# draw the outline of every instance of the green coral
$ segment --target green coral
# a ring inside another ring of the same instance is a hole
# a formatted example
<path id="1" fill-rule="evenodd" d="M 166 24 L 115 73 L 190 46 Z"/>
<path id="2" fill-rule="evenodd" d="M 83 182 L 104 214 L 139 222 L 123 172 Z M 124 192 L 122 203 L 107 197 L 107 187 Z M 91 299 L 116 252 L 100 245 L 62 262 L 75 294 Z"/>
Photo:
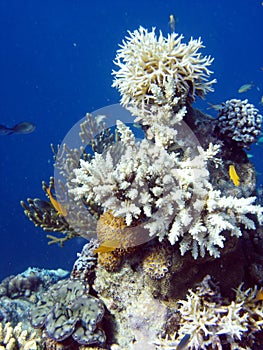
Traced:
<path id="1" fill-rule="evenodd" d="M 45 327 L 48 336 L 57 341 L 63 341 L 71 336 L 77 342 L 84 345 L 93 344 L 97 344 L 102 345 L 105 341 L 105 335 L 103 331 L 97 327 L 97 323 L 101 320 L 104 314 L 104 307 L 101 301 L 94 297 L 88 294 L 89 290 L 88 285 L 79 280 L 69 279 L 60 281 L 50 288 L 37 303 L 35 307 L 31 312 L 31 322 L 33 327 Z"/>

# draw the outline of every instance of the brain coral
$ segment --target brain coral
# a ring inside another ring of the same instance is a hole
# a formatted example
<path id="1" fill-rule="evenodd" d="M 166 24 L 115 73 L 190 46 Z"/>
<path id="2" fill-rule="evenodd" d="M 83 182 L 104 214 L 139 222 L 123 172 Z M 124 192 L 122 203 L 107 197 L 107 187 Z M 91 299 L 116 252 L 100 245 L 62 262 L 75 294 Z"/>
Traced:
<path id="1" fill-rule="evenodd" d="M 135 30 L 133 33 L 129 32 L 130 37 L 126 37 L 117 53 L 115 64 L 121 69 L 112 72 L 115 77 L 112 87 L 117 87 L 121 94 L 121 103 L 125 106 L 133 106 L 140 107 L 146 104 L 153 104 L 161 106 L 174 106 L 184 102 L 186 98 L 194 99 L 196 95 L 202 97 L 209 91 L 213 91 L 212 85 L 216 80 L 208 81 L 208 78 L 212 72 L 208 68 L 214 59 L 209 56 L 202 56 L 198 50 L 203 47 L 201 39 L 195 40 L 191 38 L 188 44 L 182 43 L 183 36 L 175 33 L 169 34 L 167 38 L 164 38 L 161 31 L 159 37 L 157 38 L 154 27 L 151 32 L 141 26 L 139 30 Z"/>
<path id="2" fill-rule="evenodd" d="M 38 301 L 35 308 L 31 312 L 31 322 L 33 327 L 41 327 L 45 326 L 46 331 L 49 337 L 57 341 L 62 341 L 71 336 L 74 340 L 80 344 L 103 344 L 105 341 L 105 336 L 103 331 L 97 327 L 97 323 L 101 320 L 104 314 L 104 307 L 101 301 L 90 295 L 88 295 L 88 289 L 87 285 L 78 280 L 70 280 L 72 279 L 60 281 L 54 285 L 44 294 L 42 299 Z"/>

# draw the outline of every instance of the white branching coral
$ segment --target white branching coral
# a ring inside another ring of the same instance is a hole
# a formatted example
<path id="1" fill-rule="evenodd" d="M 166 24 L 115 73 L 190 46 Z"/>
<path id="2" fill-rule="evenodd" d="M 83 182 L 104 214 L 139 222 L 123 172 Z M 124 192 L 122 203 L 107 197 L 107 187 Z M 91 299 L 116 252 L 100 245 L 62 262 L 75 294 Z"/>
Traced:
<path id="1" fill-rule="evenodd" d="M 206 151 L 198 144 L 195 150 L 179 137 L 177 129 L 167 127 L 169 138 L 158 133 L 158 127 L 150 127 L 146 133 L 146 138 L 138 142 L 130 129 L 120 121 L 117 121 L 117 132 L 120 137 L 120 141 L 112 145 L 102 154 L 95 152 L 93 159 L 89 161 L 80 160 L 80 167 L 74 170 L 74 177 L 69 186 L 69 192 L 78 201 L 84 198 L 87 203 L 91 202 L 101 207 L 103 212 L 110 212 L 116 217 L 121 217 L 125 218 L 127 226 L 140 227 L 148 232 L 148 240 L 156 236 L 162 241 L 166 236 L 172 245 L 178 244 L 182 255 L 189 251 L 196 260 L 199 256 L 204 257 L 206 253 L 216 258 L 220 256 L 220 251 L 224 246 L 225 239 L 230 236 L 240 237 L 242 233 L 242 227 L 253 231 L 256 227 L 256 221 L 263 223 L 263 207 L 254 204 L 256 197 L 238 198 L 231 196 L 225 196 L 218 190 L 213 189 L 209 179 L 208 163 L 216 167 L 221 166 L 221 160 L 216 156 L 220 149 L 219 145 L 210 144 Z"/>
<path id="2" fill-rule="evenodd" d="M 137 142 L 131 130 L 121 122 L 117 121 L 117 130 L 120 136 L 120 141 L 101 154 L 95 152 L 94 158 L 90 161 L 81 160 L 79 169 L 75 169 L 75 177 L 72 181 L 70 192 L 78 200 L 84 197 L 86 202 L 91 202 L 101 206 L 104 212 L 110 211 L 116 217 L 124 217 L 128 226 L 139 226 L 148 232 L 148 239 L 157 236 L 161 242 L 166 236 L 171 244 L 178 244 L 182 255 L 191 250 L 194 259 L 200 256 L 204 257 L 207 251 L 211 256 L 220 257 L 220 248 L 224 248 L 225 232 L 238 237 L 242 235 L 240 224 L 244 225 L 248 229 L 255 229 L 255 222 L 246 214 L 255 214 L 260 222 L 262 221 L 262 207 L 253 204 L 255 197 L 243 198 L 225 197 L 221 195 L 220 191 L 214 191 L 209 180 L 209 173 L 207 164 L 212 158 L 216 167 L 220 163 L 216 156 L 219 149 L 218 145 L 210 145 L 206 151 L 201 146 L 197 146 L 196 152 L 186 144 L 182 152 L 170 151 L 166 149 L 166 142 L 153 143 L 146 138 L 141 141 Z"/>
<path id="3" fill-rule="evenodd" d="M 254 220 L 248 217 L 249 214 L 254 214 L 259 222 L 262 223 L 263 219 L 263 209 L 261 206 L 253 204 L 257 197 L 240 198 L 221 196 L 221 192 L 213 190 L 212 187 L 208 191 L 206 201 L 202 213 L 196 222 L 191 226 L 187 235 L 184 234 L 180 243 L 180 250 L 183 255 L 191 245 L 193 258 L 197 258 L 199 253 L 203 258 L 207 250 L 211 256 L 219 257 L 220 253 L 219 248 L 224 248 L 224 242 L 226 238 L 223 233 L 227 230 L 233 236 L 239 237 L 242 235 L 241 224 L 247 229 L 254 229 L 256 228 Z M 178 240 L 179 231 L 176 237 Z"/>
<path id="4" fill-rule="evenodd" d="M 141 27 L 133 32 L 128 32 L 129 36 L 123 42 L 119 49 L 114 63 L 119 67 L 119 71 L 112 71 L 115 78 L 113 86 L 118 88 L 121 94 L 121 104 L 127 107 L 143 107 L 151 105 L 165 106 L 169 109 L 175 106 L 182 106 L 187 98 L 194 99 L 196 95 L 202 97 L 208 92 L 213 90 L 212 86 L 216 81 L 215 79 L 210 81 L 208 79 L 212 72 L 208 69 L 214 59 L 209 56 L 202 56 L 199 50 L 204 47 L 200 38 L 197 40 L 191 38 L 188 44 L 182 43 L 183 36 L 175 33 L 169 34 L 167 38 L 163 37 L 161 30 L 158 38 L 156 35 L 154 27 L 149 33 L 147 29 Z"/>
<path id="5" fill-rule="evenodd" d="M 157 345 L 157 350 L 163 350 L 174 349 L 186 335 L 189 335 L 187 344 L 187 348 L 191 350 L 207 349 L 210 348 L 221 350 L 226 343 L 230 345 L 230 349 L 252 349 L 249 345 L 254 343 L 254 334 L 262 330 L 262 301 L 256 302 L 256 296 L 258 291 L 257 287 L 243 291 L 242 284 L 238 287 L 235 299 L 229 302 L 225 301 L 221 296 L 219 290 L 209 285 L 211 280 L 211 276 L 206 276 L 194 292 L 191 288 L 186 295 L 186 299 L 178 301 L 179 306 L 178 311 L 180 315 L 180 326 L 177 332 L 173 335 L 164 339 L 159 338 L 153 343 Z"/>
<path id="6" fill-rule="evenodd" d="M 194 350 L 198 350 L 213 349 L 222 350 L 227 343 L 229 345 L 229 349 L 234 350 L 241 349 L 246 350 L 250 349 L 255 340 L 254 335 L 262 330 L 262 305 L 262 301 L 258 302 L 256 296 L 259 288 L 250 289 L 243 291 L 242 284 L 238 287 L 234 300 L 230 301 L 224 300 L 215 284 L 211 281 L 211 277 L 207 275 L 194 292 L 191 288 L 188 292 L 185 299 L 178 301 L 179 308 L 177 310 L 180 316 L 180 325 L 178 331 L 171 335 L 166 335 L 166 338 L 159 337 L 153 342 L 157 347 L 158 350 L 168 350 L 175 349 L 185 338 L 187 334 L 187 349 Z"/>

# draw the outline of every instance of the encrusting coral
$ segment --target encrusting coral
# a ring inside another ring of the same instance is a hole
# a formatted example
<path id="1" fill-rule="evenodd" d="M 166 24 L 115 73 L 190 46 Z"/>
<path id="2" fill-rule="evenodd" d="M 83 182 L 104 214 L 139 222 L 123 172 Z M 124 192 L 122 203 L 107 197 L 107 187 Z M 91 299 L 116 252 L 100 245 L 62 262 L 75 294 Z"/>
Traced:
<path id="1" fill-rule="evenodd" d="M 14 350 L 18 349 L 23 350 L 38 350 L 43 348 L 40 347 L 41 339 L 39 334 L 38 336 L 36 331 L 31 333 L 27 330 L 23 328 L 22 322 L 20 322 L 13 328 L 9 322 L 4 325 L 0 322 L 0 350 Z"/>
<path id="2" fill-rule="evenodd" d="M 164 244 L 162 245 L 155 245 L 151 247 L 150 248 L 147 253 L 143 260 L 143 269 L 151 278 L 156 279 L 161 279 L 168 273 L 170 268 L 172 264 L 172 256 L 168 244 Z"/>

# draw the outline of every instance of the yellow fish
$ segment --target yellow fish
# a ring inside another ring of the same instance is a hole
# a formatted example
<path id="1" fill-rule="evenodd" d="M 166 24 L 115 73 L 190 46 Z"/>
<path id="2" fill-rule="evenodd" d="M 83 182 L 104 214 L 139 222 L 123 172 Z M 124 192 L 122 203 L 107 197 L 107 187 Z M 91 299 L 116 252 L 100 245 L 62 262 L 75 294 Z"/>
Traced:
<path id="1" fill-rule="evenodd" d="M 67 216 L 68 213 L 67 212 L 66 208 L 59 203 L 53 196 L 51 192 L 51 188 L 50 187 L 46 189 L 46 191 L 49 197 L 51 203 L 59 215 L 66 216 Z"/>
<path id="2" fill-rule="evenodd" d="M 254 86 L 253 82 L 250 83 L 246 84 L 245 84 L 241 86 L 238 90 L 238 93 L 243 93 L 249 90 Z"/>
<path id="3" fill-rule="evenodd" d="M 257 293 L 255 298 L 254 301 L 254 302 L 261 301 L 263 300 L 263 291 L 261 288 Z"/>
<path id="4" fill-rule="evenodd" d="M 120 242 L 118 240 L 114 239 L 110 240 L 107 240 L 99 245 L 99 247 L 94 250 L 94 254 L 98 253 L 102 253 L 111 252 L 117 249 L 117 248 L 121 248 Z"/>
<path id="5" fill-rule="evenodd" d="M 230 165 L 229 168 L 229 174 L 230 178 L 234 184 L 235 186 L 239 186 L 240 184 L 240 179 L 237 173 L 236 172 L 234 165 Z"/>

